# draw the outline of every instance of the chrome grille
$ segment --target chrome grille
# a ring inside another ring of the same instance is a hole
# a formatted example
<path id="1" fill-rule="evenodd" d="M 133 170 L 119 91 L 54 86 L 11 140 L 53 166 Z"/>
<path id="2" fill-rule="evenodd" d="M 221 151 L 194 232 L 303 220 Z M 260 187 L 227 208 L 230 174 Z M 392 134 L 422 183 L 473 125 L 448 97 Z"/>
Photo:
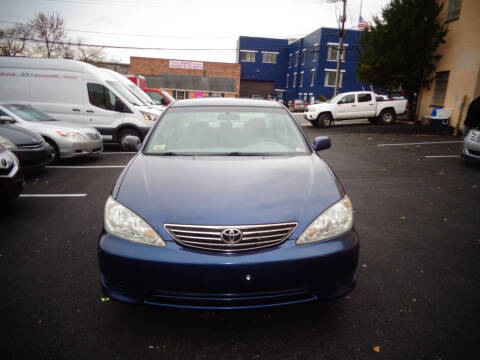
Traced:
<path id="1" fill-rule="evenodd" d="M 472 140 L 472 141 L 480 143 L 480 132 L 473 132 L 473 130 L 470 134 L 470 140 Z"/>
<path id="2" fill-rule="evenodd" d="M 174 224 L 165 224 L 165 228 L 175 241 L 187 247 L 223 252 L 234 252 L 250 250 L 273 246 L 281 243 L 287 239 L 297 227 L 297 222 L 288 223 L 253 225 L 221 226 L 184 225 Z M 243 234 L 241 240 L 235 243 L 231 243 L 225 242 L 222 238 L 222 231 L 229 229 L 239 229 Z"/>

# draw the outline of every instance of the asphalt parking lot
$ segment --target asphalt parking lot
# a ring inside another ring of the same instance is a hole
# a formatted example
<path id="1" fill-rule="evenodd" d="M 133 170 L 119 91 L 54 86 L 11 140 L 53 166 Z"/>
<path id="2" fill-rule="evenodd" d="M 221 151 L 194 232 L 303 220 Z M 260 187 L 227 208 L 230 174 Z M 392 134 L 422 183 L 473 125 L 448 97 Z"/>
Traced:
<path id="1" fill-rule="evenodd" d="M 52 359 L 135 359 L 146 358 L 169 359 L 471 359 L 480 357 L 480 284 L 480 166 L 470 165 L 458 157 L 461 147 L 460 139 L 430 131 L 424 127 L 399 124 L 389 126 L 371 125 L 360 121 L 326 129 L 304 126 L 308 138 L 327 134 L 332 140 L 332 148 L 320 153 L 341 180 L 354 205 L 356 227 L 361 239 L 358 287 L 346 297 L 335 301 L 253 311 L 213 312 L 178 310 L 126 305 L 106 300 L 100 289 L 96 250 L 96 241 L 102 225 L 104 204 L 116 178 L 133 154 L 120 152 L 114 147 L 106 147 L 105 153 L 96 158 L 61 163 L 29 176 L 24 196 L 0 209 L 0 330 L 2 337 L 0 353 L 3 359 L 43 358 Z"/>

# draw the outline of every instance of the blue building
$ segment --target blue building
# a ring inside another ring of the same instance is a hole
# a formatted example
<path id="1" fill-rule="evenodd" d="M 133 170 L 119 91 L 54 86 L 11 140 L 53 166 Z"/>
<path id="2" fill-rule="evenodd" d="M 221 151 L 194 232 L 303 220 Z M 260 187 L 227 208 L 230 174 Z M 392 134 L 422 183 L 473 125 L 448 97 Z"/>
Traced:
<path id="1" fill-rule="evenodd" d="M 339 30 L 332 28 L 320 28 L 303 38 L 292 41 L 281 39 L 250 37 L 239 37 L 237 47 L 237 63 L 241 64 L 241 74 L 240 97 L 253 97 L 260 96 L 265 98 L 269 95 L 277 95 L 285 100 L 302 99 L 309 102 L 321 95 L 329 98 L 334 95 L 337 63 Z M 345 30 L 345 36 L 344 40 L 345 50 L 342 55 L 341 78 L 341 92 L 362 90 L 362 84 L 357 81 L 355 71 L 357 60 L 357 49 L 362 32 L 358 30 Z"/>

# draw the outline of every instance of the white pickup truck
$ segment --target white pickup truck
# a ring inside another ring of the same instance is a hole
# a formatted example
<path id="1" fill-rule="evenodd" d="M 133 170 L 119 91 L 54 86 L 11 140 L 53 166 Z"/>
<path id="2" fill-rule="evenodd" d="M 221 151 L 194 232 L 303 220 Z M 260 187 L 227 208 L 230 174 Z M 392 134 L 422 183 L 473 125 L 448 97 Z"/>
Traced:
<path id="1" fill-rule="evenodd" d="M 380 122 L 386 124 L 392 123 L 398 114 L 402 114 L 406 112 L 407 100 L 384 100 L 376 99 L 376 93 L 360 91 L 358 92 L 351 92 L 339 94 L 333 98 L 326 102 L 306 106 L 304 113 L 304 118 L 312 123 L 312 125 L 324 128 L 332 126 L 335 121 L 350 119 L 364 118 L 368 118 L 371 123 L 376 123 Z"/>

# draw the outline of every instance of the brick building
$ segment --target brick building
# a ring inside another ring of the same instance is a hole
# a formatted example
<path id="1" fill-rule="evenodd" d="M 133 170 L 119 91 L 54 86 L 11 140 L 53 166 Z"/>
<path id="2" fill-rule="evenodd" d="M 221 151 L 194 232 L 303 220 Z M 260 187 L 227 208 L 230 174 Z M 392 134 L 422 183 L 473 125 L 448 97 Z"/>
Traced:
<path id="1" fill-rule="evenodd" d="M 138 57 L 130 57 L 130 73 L 146 77 L 147 87 L 164 89 L 177 99 L 212 96 L 219 97 L 238 97 L 240 93 L 240 81 L 241 65 L 233 63 L 210 62 L 196 61 L 188 61 L 169 59 Z"/>

